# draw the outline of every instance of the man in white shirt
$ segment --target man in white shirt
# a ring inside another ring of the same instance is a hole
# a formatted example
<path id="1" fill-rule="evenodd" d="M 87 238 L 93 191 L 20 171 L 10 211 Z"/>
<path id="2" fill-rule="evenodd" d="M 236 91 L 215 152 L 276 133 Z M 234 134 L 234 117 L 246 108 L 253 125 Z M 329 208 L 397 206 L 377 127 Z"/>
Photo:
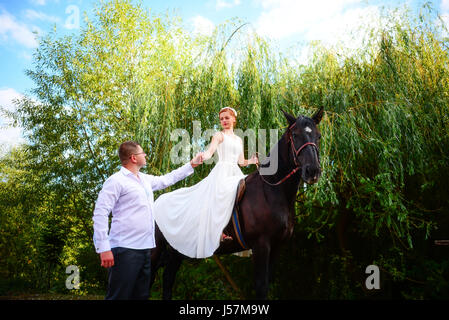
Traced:
<path id="1" fill-rule="evenodd" d="M 142 167 L 146 165 L 146 155 L 138 142 L 126 141 L 119 146 L 119 155 L 122 165 L 121 170 L 108 178 L 99 194 L 95 207 L 93 217 L 94 234 L 93 238 L 96 252 L 100 254 L 101 266 L 109 269 L 107 299 L 148 299 L 149 291 L 151 260 L 151 248 L 155 248 L 153 208 L 154 200 L 153 191 L 163 189 L 183 179 L 194 172 L 193 168 L 202 163 L 202 153 L 197 154 L 190 162 L 175 170 L 163 176 L 154 176 L 139 172 Z M 111 227 L 109 232 L 109 215 L 112 211 L 112 218 Z"/>

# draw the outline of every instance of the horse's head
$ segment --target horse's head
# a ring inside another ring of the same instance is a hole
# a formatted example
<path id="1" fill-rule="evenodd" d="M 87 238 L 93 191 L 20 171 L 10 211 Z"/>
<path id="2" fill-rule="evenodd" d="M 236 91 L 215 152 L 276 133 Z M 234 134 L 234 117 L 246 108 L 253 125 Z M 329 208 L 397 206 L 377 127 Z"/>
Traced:
<path id="1" fill-rule="evenodd" d="M 309 184 L 312 184 L 317 182 L 321 174 L 319 154 L 319 143 L 321 135 L 317 127 L 322 118 L 323 112 L 323 108 L 321 108 L 312 118 L 301 116 L 297 118 L 282 110 L 289 124 L 287 131 L 285 136 L 287 140 L 289 151 L 289 157 L 293 165 L 301 168 L 301 177 L 303 181 Z"/>

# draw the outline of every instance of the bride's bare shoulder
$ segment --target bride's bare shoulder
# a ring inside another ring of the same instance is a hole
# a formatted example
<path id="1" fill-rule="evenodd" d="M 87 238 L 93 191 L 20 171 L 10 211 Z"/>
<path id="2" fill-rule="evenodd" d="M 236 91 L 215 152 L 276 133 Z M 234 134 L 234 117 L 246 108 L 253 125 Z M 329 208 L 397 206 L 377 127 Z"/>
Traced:
<path id="1" fill-rule="evenodd" d="M 213 139 L 219 142 L 220 144 L 223 140 L 223 133 L 220 131 L 216 132 L 213 136 Z"/>

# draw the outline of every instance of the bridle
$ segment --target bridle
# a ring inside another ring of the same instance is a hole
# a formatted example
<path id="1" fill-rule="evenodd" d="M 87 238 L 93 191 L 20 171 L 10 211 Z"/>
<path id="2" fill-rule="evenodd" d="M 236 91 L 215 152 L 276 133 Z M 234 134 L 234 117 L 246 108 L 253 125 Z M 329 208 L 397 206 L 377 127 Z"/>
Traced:
<path id="1" fill-rule="evenodd" d="M 263 176 L 264 175 L 260 174 L 259 166 L 257 166 L 258 171 L 260 176 L 264 182 L 272 186 L 276 186 L 281 184 L 284 182 L 299 170 L 301 167 L 300 163 L 298 163 L 297 158 L 302 150 L 309 145 L 315 147 L 319 162 L 319 155 L 318 148 L 316 144 L 312 142 L 307 142 L 297 149 L 296 148 L 293 141 L 292 133 L 292 129 L 296 126 L 296 121 L 294 124 L 289 127 L 287 133 L 288 137 L 291 147 L 290 149 L 292 153 L 294 161 L 296 167 L 292 170 L 282 179 L 276 183 L 271 183 L 266 180 Z"/>

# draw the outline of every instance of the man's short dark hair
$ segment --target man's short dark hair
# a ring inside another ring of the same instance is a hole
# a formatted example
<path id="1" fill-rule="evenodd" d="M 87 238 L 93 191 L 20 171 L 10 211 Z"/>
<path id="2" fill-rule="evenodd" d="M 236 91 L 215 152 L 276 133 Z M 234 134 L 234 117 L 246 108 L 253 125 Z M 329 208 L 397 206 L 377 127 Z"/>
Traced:
<path id="1" fill-rule="evenodd" d="M 125 141 L 119 146 L 118 153 L 120 159 L 122 163 L 122 164 L 126 164 L 129 160 L 132 154 L 138 153 L 138 148 L 140 144 L 134 141 Z"/>

